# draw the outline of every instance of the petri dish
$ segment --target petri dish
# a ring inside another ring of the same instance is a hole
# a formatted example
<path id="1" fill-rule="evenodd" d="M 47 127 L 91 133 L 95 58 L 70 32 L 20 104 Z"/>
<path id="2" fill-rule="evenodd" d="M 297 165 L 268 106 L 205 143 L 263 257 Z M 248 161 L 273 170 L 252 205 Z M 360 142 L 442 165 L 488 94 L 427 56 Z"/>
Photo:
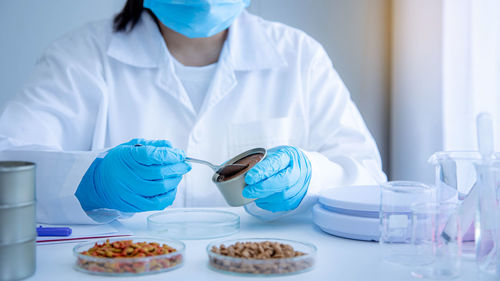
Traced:
<path id="1" fill-rule="evenodd" d="M 208 239 L 227 236 L 238 232 L 240 227 L 240 216 L 232 212 L 210 209 L 199 209 L 177 208 L 151 215 L 147 218 L 148 228 L 150 232 L 156 236 L 166 237 L 176 239 L 185 240 Z"/>
<path id="2" fill-rule="evenodd" d="M 244 276 L 252 276 L 261 277 L 278 276 L 298 274 L 309 271 L 314 267 L 317 249 L 313 244 L 291 240 L 270 238 L 244 238 L 239 239 L 220 241 L 210 243 L 206 249 L 209 260 L 208 264 L 211 269 L 218 272 Z M 219 254 L 212 251 L 213 247 L 219 247 L 222 245 L 228 247 L 237 243 L 254 242 L 266 242 L 266 241 L 286 244 L 292 246 L 294 250 L 302 252 L 305 255 L 288 258 L 260 259 L 232 257 Z"/>
<path id="3" fill-rule="evenodd" d="M 113 276 L 138 276 L 164 272 L 173 270 L 182 266 L 184 259 L 185 244 L 179 241 L 144 237 L 128 237 L 126 238 L 102 240 L 79 244 L 73 248 L 73 253 L 76 258 L 74 268 L 78 271 L 94 275 Z M 96 243 L 102 244 L 107 242 L 111 243 L 123 241 L 132 240 L 133 244 L 142 242 L 151 243 L 158 243 L 160 246 L 165 244 L 177 251 L 166 254 L 153 256 L 127 258 L 123 257 L 119 258 L 115 257 L 98 257 L 81 254 L 86 251 L 95 246 Z"/>

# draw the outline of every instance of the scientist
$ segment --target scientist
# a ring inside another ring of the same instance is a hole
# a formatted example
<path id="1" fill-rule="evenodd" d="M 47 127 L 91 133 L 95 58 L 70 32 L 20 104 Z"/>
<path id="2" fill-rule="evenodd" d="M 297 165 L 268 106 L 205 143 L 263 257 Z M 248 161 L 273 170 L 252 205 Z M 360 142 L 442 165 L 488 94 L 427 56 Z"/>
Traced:
<path id="1" fill-rule="evenodd" d="M 308 209 L 314 204 L 319 190 L 330 187 L 374 183 L 385 180 L 376 145 L 325 51 L 318 43 L 302 32 L 282 24 L 266 21 L 245 11 L 251 0 L 200 0 L 196 1 L 162 0 L 128 0 L 124 8 L 114 19 L 89 24 L 63 37 L 52 44 L 37 63 L 34 73 L 19 96 L 8 103 L 0 118 L 0 147 L 3 159 L 31 160 L 37 163 L 37 221 L 49 223 L 86 223 L 105 222 L 130 213 L 163 209 L 167 207 L 210 206 L 225 206 L 225 201 L 211 181 L 211 170 L 203 166 L 193 167 L 184 159 L 189 156 L 220 163 L 245 150 L 256 147 L 269 148 L 267 158 L 250 170 L 245 178 L 247 185 L 242 195 L 258 200 L 245 207 L 248 212 L 265 220 Z"/>

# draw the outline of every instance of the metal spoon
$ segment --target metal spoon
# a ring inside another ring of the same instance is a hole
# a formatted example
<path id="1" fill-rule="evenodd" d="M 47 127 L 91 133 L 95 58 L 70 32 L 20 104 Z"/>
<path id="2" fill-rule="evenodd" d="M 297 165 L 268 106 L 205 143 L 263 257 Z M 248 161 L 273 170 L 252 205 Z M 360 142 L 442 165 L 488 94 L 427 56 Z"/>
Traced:
<path id="1" fill-rule="evenodd" d="M 248 167 L 248 164 L 237 164 L 237 163 L 226 165 L 225 164 L 219 165 L 215 165 L 207 161 L 189 157 L 184 158 L 189 162 L 196 163 L 206 165 L 210 167 L 214 172 L 218 172 L 220 174 L 234 174 Z"/>
<path id="2" fill-rule="evenodd" d="M 194 163 L 203 164 L 209 166 L 213 171 L 223 175 L 233 175 L 249 166 L 247 165 L 249 164 L 238 164 L 236 163 L 227 165 L 221 164 L 223 165 L 215 165 L 207 161 L 189 157 L 186 157 L 185 160 Z M 141 144 L 136 144 L 133 146 L 137 147 L 144 146 Z"/>

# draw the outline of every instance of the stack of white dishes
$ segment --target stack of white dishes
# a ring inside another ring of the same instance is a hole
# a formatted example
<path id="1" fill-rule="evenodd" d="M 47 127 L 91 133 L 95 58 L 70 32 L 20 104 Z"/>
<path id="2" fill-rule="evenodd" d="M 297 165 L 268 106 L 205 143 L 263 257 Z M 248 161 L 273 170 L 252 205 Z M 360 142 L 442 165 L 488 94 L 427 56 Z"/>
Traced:
<path id="1" fill-rule="evenodd" d="M 378 241 L 380 233 L 379 228 L 380 186 L 347 186 L 329 189 L 322 192 L 319 198 L 319 203 L 313 207 L 313 220 L 316 225 L 324 231 L 330 234 L 340 237 L 358 240 L 373 241 Z"/>

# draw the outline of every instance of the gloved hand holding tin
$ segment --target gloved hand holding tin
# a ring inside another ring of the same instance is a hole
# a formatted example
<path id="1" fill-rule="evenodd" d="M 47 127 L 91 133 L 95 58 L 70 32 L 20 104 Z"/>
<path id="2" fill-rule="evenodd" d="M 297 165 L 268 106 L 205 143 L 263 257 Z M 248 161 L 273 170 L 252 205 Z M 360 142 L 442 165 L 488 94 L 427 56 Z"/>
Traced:
<path id="1" fill-rule="evenodd" d="M 231 159 L 225 164 L 248 164 L 246 168 L 231 174 L 226 175 L 218 173 L 215 173 L 212 179 L 219 189 L 230 206 L 241 206 L 249 203 L 255 201 L 258 207 L 272 212 L 287 211 L 297 208 L 307 192 L 311 176 L 311 164 L 303 152 L 297 148 L 290 146 L 278 146 L 267 151 L 263 148 L 258 148 L 246 151 Z"/>
<path id="2" fill-rule="evenodd" d="M 287 211 L 297 208 L 307 192 L 311 177 L 312 170 L 311 165 L 307 157 L 300 149 L 290 146 L 279 146 L 269 150 L 266 158 L 249 170 L 245 177 L 246 187 L 243 191 L 243 196 L 247 198 L 255 198 L 257 206 L 263 209 L 274 212 Z"/>

